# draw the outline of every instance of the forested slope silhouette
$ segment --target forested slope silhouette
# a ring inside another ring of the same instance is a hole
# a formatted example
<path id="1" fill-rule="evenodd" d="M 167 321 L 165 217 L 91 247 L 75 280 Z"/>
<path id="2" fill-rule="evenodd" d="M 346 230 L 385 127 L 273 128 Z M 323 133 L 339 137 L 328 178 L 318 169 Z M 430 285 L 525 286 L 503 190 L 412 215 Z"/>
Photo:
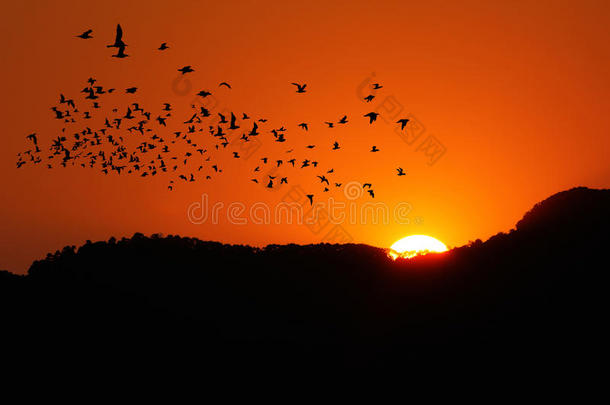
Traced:
<path id="1" fill-rule="evenodd" d="M 0 292 L 8 339 L 13 345 L 46 357 L 61 351 L 63 358 L 76 358 L 85 362 L 127 357 L 145 363 L 152 359 L 167 361 L 183 357 L 205 359 L 206 367 L 289 367 L 303 370 L 319 368 L 321 364 L 343 368 L 402 367 L 406 361 L 512 361 L 537 359 L 541 362 L 578 362 L 601 347 L 598 339 L 605 313 L 610 191 L 576 188 L 552 196 L 533 207 L 511 231 L 449 251 L 408 260 L 391 260 L 384 249 L 359 244 L 273 245 L 262 248 L 206 242 L 185 237 L 136 234 L 129 238 L 71 246 L 33 263 L 26 277 L 0 272 Z"/>

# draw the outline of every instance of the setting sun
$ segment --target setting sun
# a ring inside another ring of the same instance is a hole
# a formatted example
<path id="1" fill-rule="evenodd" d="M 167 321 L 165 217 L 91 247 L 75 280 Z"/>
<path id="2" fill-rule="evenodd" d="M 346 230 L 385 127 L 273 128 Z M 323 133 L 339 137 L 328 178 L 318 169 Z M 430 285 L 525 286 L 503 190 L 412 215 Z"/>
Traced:
<path id="1" fill-rule="evenodd" d="M 435 238 L 425 235 L 412 235 L 401 239 L 396 242 L 390 247 L 389 256 L 395 259 L 399 257 L 408 258 L 433 252 L 444 252 L 448 250 L 445 244 Z"/>

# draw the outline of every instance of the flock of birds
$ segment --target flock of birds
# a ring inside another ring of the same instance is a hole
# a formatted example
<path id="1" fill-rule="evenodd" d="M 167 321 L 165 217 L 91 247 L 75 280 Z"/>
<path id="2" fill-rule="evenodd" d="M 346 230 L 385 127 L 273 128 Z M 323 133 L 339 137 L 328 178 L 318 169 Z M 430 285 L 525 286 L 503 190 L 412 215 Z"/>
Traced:
<path id="1" fill-rule="evenodd" d="M 74 166 L 96 168 L 106 175 L 112 172 L 135 174 L 144 177 L 168 173 L 174 176 L 167 186 L 171 192 L 179 182 L 194 182 L 199 179 L 209 179 L 223 171 L 212 158 L 214 153 L 228 150 L 235 159 L 241 159 L 239 151 L 230 151 L 235 144 L 249 142 L 264 133 L 272 134 L 274 142 L 282 143 L 287 141 L 287 127 L 262 129 L 267 125 L 267 118 L 253 119 L 247 113 L 213 114 L 204 106 L 205 98 L 213 94 L 209 91 L 203 90 L 196 94 L 203 100 L 200 106 L 191 105 L 192 115 L 184 121 L 173 122 L 171 103 L 164 103 L 162 108 L 153 114 L 134 100 L 122 108 L 112 107 L 112 114 L 106 114 L 100 117 L 101 127 L 95 129 L 86 124 L 77 131 L 67 134 L 73 124 L 93 119 L 96 111 L 100 111 L 104 99 L 119 90 L 102 86 L 93 78 L 89 78 L 81 92 L 83 100 L 78 102 L 61 94 L 57 105 L 51 107 L 55 119 L 63 122 L 61 134 L 51 141 L 48 152 L 40 149 L 36 132 L 26 136 L 32 148 L 18 154 L 17 169 L 28 163 L 45 164 L 48 168 Z M 287 166 L 297 169 L 318 168 L 319 162 L 310 158 L 295 158 L 293 148 L 286 151 L 288 158 L 261 157 L 257 166 L 252 169 L 255 176 L 260 174 L 264 165 Z M 333 188 L 340 188 L 343 184 L 330 178 L 336 172 L 331 167 L 316 176 L 323 192 L 329 192 Z M 121 25 L 117 25 L 114 43 L 106 46 L 117 50 L 113 57 L 128 58 Z M 274 188 L 278 184 L 288 184 L 288 177 L 279 177 L 268 174 L 262 179 L 251 177 L 250 182 L 266 184 L 266 188 Z M 345 114 L 336 122 L 324 122 L 330 128 L 349 123 L 348 118 Z M 363 116 L 371 125 L 376 122 L 379 112 L 369 112 Z M 307 84 L 294 82 L 296 93 L 302 94 L 307 92 Z M 191 65 L 176 69 L 183 75 L 196 71 Z M 371 183 L 361 185 L 373 199 L 375 194 Z M 91 29 L 76 36 L 85 40 L 93 38 Z M 137 94 L 137 86 L 124 89 L 124 94 Z M 303 131 L 309 131 L 309 123 L 303 122 L 296 125 Z M 409 120 L 405 118 L 397 121 L 403 131 Z M 231 90 L 231 84 L 222 81 L 218 86 Z M 342 148 L 335 140 L 330 150 L 336 151 Z M 167 43 L 162 43 L 157 50 L 162 51 L 169 49 Z M 402 168 L 398 166 L 396 176 L 402 176 L 406 174 Z M 371 85 L 372 91 L 384 87 L 377 83 Z M 381 150 L 373 144 L 369 152 L 375 153 Z M 370 103 L 376 96 L 372 94 L 363 99 Z M 314 194 L 307 194 L 310 204 L 313 204 Z M 312 144 L 304 147 L 311 150 L 317 146 Z M 213 144 L 206 143 L 206 138 L 212 140 Z M 176 126 L 169 130 L 170 123 Z M 208 132 L 208 138 L 201 137 Z"/>

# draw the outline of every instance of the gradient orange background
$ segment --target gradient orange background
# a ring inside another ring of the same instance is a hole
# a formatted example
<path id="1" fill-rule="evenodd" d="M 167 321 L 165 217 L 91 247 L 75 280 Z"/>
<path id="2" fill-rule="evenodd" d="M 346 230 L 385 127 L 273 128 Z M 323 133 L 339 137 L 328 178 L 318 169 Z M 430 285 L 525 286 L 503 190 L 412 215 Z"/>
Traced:
<path id="1" fill-rule="evenodd" d="M 404 200 L 413 206 L 411 225 L 345 224 L 345 228 L 357 242 L 386 247 L 412 233 L 433 235 L 452 247 L 510 229 L 531 205 L 558 191 L 577 186 L 606 187 L 610 185 L 609 133 L 610 3 L 603 1 L 474 1 L 459 2 L 433 1 L 180 2 L 156 1 L 129 2 L 31 1 L 4 3 L 2 15 L 2 123 L 0 223 L 0 268 L 23 273 L 32 261 L 66 245 L 130 235 L 135 232 L 175 234 L 225 242 L 258 245 L 273 243 L 318 243 L 321 236 L 298 224 L 238 225 L 227 223 L 195 225 L 187 220 L 187 207 L 207 192 L 211 201 L 276 204 L 287 189 L 271 193 L 249 181 L 256 156 L 245 162 L 222 157 L 223 177 L 182 185 L 171 193 L 166 190 L 168 178 L 104 175 L 98 171 L 73 167 L 51 170 L 31 164 L 16 170 L 16 154 L 30 147 L 24 136 L 37 131 L 43 149 L 61 128 L 49 108 L 57 103 L 60 92 L 77 99 L 90 75 L 106 87 L 139 87 L 133 99 L 121 94 L 119 108 L 135 100 L 156 112 L 164 101 L 172 103 L 176 120 L 186 120 L 195 91 L 211 89 L 224 108 L 270 119 L 270 127 L 288 126 L 288 137 L 301 145 L 310 143 L 318 145 L 309 155 L 335 169 L 337 181 L 373 182 L 377 200 L 392 207 Z M 448 149 L 436 164 L 429 166 L 424 155 L 402 141 L 383 120 L 371 127 L 361 115 L 373 110 L 356 97 L 357 86 L 373 73 L 384 88 L 376 101 L 392 94 L 413 115 Z M 188 75 L 194 91 L 181 97 L 171 89 L 179 67 L 191 64 L 196 71 Z M 116 23 L 122 24 L 129 57 L 118 61 L 105 46 L 113 41 Z M 289 183 L 320 188 L 311 178 L 322 171 L 289 171 Z M 273 143 L 270 133 L 263 133 L 261 155 L 273 156 L 290 146 Z M 350 117 L 348 127 L 325 130 L 323 121 L 337 121 L 344 113 Z M 290 82 L 308 82 L 308 93 L 298 96 Z M 83 41 L 73 36 L 92 28 L 94 39 Z M 312 126 L 307 136 L 294 126 L 304 120 Z M 234 90 L 217 89 L 220 81 L 229 81 Z M 329 151 L 334 139 L 342 144 L 341 152 Z M 394 172 L 399 165 L 409 173 L 400 179 Z M 172 48 L 162 53 L 155 48 L 165 41 Z M 367 152 L 374 143 L 382 150 L 378 154 Z"/>

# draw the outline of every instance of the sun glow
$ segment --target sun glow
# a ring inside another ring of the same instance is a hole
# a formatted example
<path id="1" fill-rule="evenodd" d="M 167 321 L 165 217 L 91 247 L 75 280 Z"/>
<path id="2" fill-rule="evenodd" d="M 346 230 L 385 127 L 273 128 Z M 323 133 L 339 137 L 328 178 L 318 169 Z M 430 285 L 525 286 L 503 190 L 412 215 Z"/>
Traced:
<path id="1" fill-rule="evenodd" d="M 446 245 L 440 241 L 432 237 L 425 235 L 412 235 L 401 239 L 394 243 L 390 248 L 388 255 L 393 259 L 397 259 L 398 257 L 407 258 L 411 258 L 415 256 L 422 255 L 433 252 L 435 253 L 444 252 L 448 250 Z"/>

